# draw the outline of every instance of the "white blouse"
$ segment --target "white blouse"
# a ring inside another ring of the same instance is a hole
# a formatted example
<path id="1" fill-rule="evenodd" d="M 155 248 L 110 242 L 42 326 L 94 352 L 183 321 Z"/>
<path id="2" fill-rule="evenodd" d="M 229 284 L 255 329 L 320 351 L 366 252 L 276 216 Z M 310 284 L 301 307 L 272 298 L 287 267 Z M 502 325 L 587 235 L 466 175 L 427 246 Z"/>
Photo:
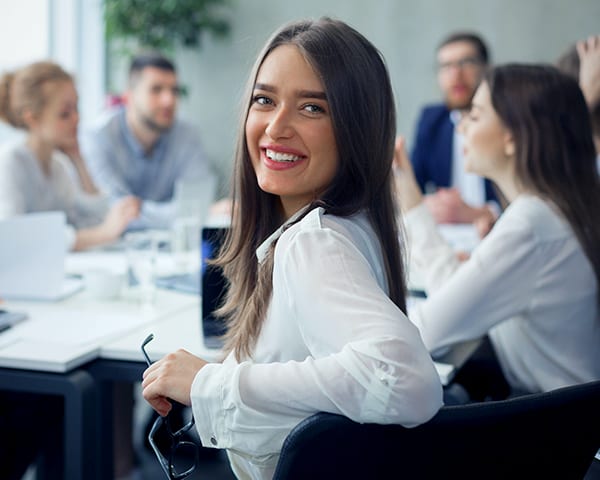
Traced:
<path id="1" fill-rule="evenodd" d="M 550 203 L 534 196 L 520 195 L 504 212 L 492 230 L 483 240 L 464 264 L 458 262 L 452 250 L 438 234 L 434 221 L 424 204 L 412 210 L 405 216 L 411 259 L 423 273 L 429 297 L 410 311 L 411 320 L 419 327 L 426 346 L 432 351 L 488 333 L 506 378 L 513 388 L 530 392 L 546 391 L 565 386 L 600 379 L 600 322 L 598 304 L 598 285 L 591 265 L 569 225 Z"/>
<path id="2" fill-rule="evenodd" d="M 198 431 L 204 445 L 228 449 L 232 467 L 239 478 L 264 479 L 272 476 L 283 441 L 292 428 L 303 419 L 318 411 L 342 414 L 356 421 L 414 426 L 430 419 L 442 405 L 442 390 L 438 375 L 416 328 L 389 298 L 380 250 L 376 236 L 364 215 L 342 218 L 324 214 L 322 209 L 315 209 L 282 234 L 280 228 L 256 251 L 260 261 L 269 245 L 278 237 L 275 253 L 271 303 L 252 358 L 239 363 L 231 353 L 222 364 L 208 364 L 198 373 L 192 386 L 191 401 Z"/>
<path id="3" fill-rule="evenodd" d="M 53 153 L 48 176 L 43 172 L 38 161 L 27 146 L 24 139 L 4 145 L 0 153 L 0 220 L 21 214 L 45 211 L 64 211 L 67 217 L 67 221 L 72 227 L 69 228 L 69 236 L 72 244 L 75 234 L 73 227 L 77 228 L 87 227 L 101 223 L 109 207 L 106 200 L 102 195 L 90 195 L 81 190 L 69 174 L 64 155 L 58 152 Z"/>

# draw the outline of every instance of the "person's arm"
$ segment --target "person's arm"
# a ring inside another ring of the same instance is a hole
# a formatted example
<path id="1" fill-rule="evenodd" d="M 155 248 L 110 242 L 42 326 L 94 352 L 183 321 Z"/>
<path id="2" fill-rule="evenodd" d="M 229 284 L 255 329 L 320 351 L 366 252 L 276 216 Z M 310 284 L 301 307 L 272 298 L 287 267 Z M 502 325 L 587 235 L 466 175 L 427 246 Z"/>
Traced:
<path id="1" fill-rule="evenodd" d="M 590 110 L 594 109 L 600 102 L 600 35 L 595 35 L 588 38 L 577 43 L 577 50 L 580 62 L 579 82 L 587 103 Z"/>
<path id="2" fill-rule="evenodd" d="M 26 213 L 26 194 L 27 190 L 15 177 L 14 172 L 4 168 L 3 169 L 0 163 L 0 220 L 25 213 Z"/>
<path id="3" fill-rule="evenodd" d="M 72 250 L 83 250 L 95 246 L 106 244 L 115 241 L 125 230 L 131 221 L 138 217 L 139 211 L 139 200 L 134 197 L 125 197 L 114 204 L 108 212 L 102 223 L 95 226 L 80 229 L 76 231 L 74 244 L 72 246 Z"/>
<path id="4" fill-rule="evenodd" d="M 407 153 L 405 146 L 405 140 L 403 136 L 398 136 L 395 142 L 394 156 L 393 161 L 393 168 L 396 197 L 403 214 L 418 206 L 424 201 L 424 197 L 416 179 L 415 172 Z"/>
<path id="5" fill-rule="evenodd" d="M 397 198 L 403 213 L 403 221 L 406 227 L 410 263 L 421 275 L 425 283 L 425 287 L 428 292 L 433 291 L 445 282 L 447 278 L 453 274 L 467 256 L 458 256 L 451 246 L 441 235 L 437 227 L 437 221 L 426 203 L 427 196 L 422 195 L 416 182 L 412 168 L 404 147 L 403 137 L 397 137 L 394 156 L 394 178 Z"/>
<path id="6" fill-rule="evenodd" d="M 176 208 L 173 200 L 161 202 L 146 200 L 142 200 L 140 206 L 140 215 L 131 223 L 130 228 L 135 229 L 157 228 L 162 229 L 166 229 L 170 227 L 176 215 Z"/>
<path id="7" fill-rule="evenodd" d="M 241 454 L 262 456 L 277 452 L 293 426 L 314 412 L 323 411 L 341 414 L 360 422 L 395 423 L 411 426 L 427 421 L 441 406 L 441 385 L 428 353 L 423 346 L 416 328 L 377 285 L 370 267 L 360 253 L 345 237 L 329 230 L 297 233 L 277 261 L 283 264 L 274 279 L 275 287 L 286 300 L 288 315 L 276 321 L 289 323 L 283 327 L 298 332 L 310 353 L 304 360 L 258 364 L 250 362 L 237 363 L 230 357 L 222 364 L 207 364 L 197 374 L 191 389 L 191 401 L 198 431 L 204 445 L 232 449 Z M 157 381 L 167 385 L 167 379 L 156 377 L 152 371 L 144 380 L 144 397 L 152 399 L 158 394 L 152 385 Z M 163 396 L 170 396 L 172 389 L 160 391 Z M 190 397 L 174 399 L 190 404 Z"/>
<path id="8" fill-rule="evenodd" d="M 414 136 L 410 158 L 415 177 L 421 191 L 421 192 L 425 192 L 425 183 L 429 180 L 427 177 L 427 150 L 428 135 L 426 117 L 427 111 L 425 108 L 421 113 L 416 126 L 416 132 Z"/>
<path id="9" fill-rule="evenodd" d="M 60 147 L 60 151 L 64 153 L 74 167 L 81 189 L 86 193 L 92 195 L 100 194 L 90 175 L 88 169 L 80 151 L 78 139 L 71 144 L 66 144 Z"/>
<path id="10" fill-rule="evenodd" d="M 418 327 L 428 350 L 433 351 L 463 341 L 478 338 L 486 333 L 497 324 L 525 311 L 531 299 L 531 290 L 535 283 L 535 276 L 540 267 L 539 257 L 535 255 L 535 239 L 527 224 L 512 219 L 500 223 L 482 242 L 475 250 L 470 259 L 463 263 L 430 294 L 426 300 L 416 305 L 411 312 L 411 319 Z M 434 259 L 430 256 L 433 270 Z"/>
<path id="11" fill-rule="evenodd" d="M 459 191 L 455 188 L 440 188 L 437 192 L 427 195 L 424 201 L 435 219 L 437 223 L 471 223 L 484 219 L 493 224 L 496 218 L 495 214 L 487 204 L 481 207 L 474 207 L 467 204 L 462 198 Z"/>

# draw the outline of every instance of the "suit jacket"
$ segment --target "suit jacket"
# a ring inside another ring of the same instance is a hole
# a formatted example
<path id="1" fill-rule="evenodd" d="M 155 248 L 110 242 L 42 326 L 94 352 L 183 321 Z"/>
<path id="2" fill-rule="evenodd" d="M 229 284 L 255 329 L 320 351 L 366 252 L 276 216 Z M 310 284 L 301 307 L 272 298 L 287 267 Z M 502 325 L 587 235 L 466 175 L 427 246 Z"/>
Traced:
<path id="1" fill-rule="evenodd" d="M 424 107 L 419 119 L 411 156 L 411 160 L 417 180 L 423 192 L 427 190 L 451 186 L 452 174 L 452 158 L 454 125 L 450 117 L 450 112 L 444 103 Z M 492 183 L 486 179 L 485 184 L 486 201 L 498 201 Z"/>

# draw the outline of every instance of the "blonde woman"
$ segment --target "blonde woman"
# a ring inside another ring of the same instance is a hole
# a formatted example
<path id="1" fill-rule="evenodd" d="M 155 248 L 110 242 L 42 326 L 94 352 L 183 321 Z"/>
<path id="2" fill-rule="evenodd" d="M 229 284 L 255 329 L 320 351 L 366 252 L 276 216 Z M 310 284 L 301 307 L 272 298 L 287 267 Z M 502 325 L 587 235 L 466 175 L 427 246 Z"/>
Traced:
<path id="1" fill-rule="evenodd" d="M 3 146 L 0 152 L 0 219 L 16 215 L 41 211 L 59 210 L 65 212 L 70 226 L 68 243 L 73 250 L 79 250 L 111 242 L 117 239 L 139 212 L 139 201 L 132 197 L 119 201 L 109 208 L 105 198 L 99 194 L 91 180 L 84 162 L 80 155 L 77 137 L 79 118 L 77 103 L 78 97 L 72 77 L 57 64 L 50 62 L 37 62 L 0 78 L 0 118 L 14 127 L 25 130 L 26 134 L 24 139 Z M 69 174 L 69 162 L 77 174 L 75 180 Z"/>

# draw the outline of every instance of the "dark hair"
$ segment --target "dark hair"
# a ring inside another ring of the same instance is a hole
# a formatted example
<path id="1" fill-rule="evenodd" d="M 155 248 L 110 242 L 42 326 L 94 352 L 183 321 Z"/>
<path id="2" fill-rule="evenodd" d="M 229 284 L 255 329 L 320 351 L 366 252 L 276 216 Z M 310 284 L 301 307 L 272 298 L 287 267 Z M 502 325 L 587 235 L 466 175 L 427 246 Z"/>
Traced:
<path id="1" fill-rule="evenodd" d="M 516 171 L 518 180 L 524 187 L 535 191 L 555 204 L 569 223 L 591 263 L 600 287 L 600 181 L 596 164 L 596 155 L 592 137 L 589 115 L 584 97 L 576 81 L 571 77 L 550 66 L 509 64 L 489 70 L 483 79 L 490 87 L 492 105 L 502 121 L 512 134 L 516 148 Z"/>
<path id="2" fill-rule="evenodd" d="M 227 338 L 226 351 L 235 351 L 237 357 L 250 354 L 257 338 L 269 304 L 272 290 L 273 246 L 266 260 L 259 266 L 255 253 L 256 248 L 278 227 L 285 221 L 278 197 L 260 190 L 249 158 L 244 127 L 257 74 L 265 58 L 280 45 L 295 45 L 321 78 L 327 96 L 340 162 L 335 176 L 327 190 L 312 202 L 311 207 L 322 206 L 330 215 L 349 216 L 364 210 L 378 237 L 385 264 L 386 276 L 392 301 L 405 311 L 405 286 L 392 187 L 391 169 L 396 125 L 393 94 L 387 69 L 380 53 L 366 38 L 345 23 L 328 18 L 295 22 L 287 25 L 273 35 L 258 57 L 247 87 L 233 174 L 233 196 L 234 202 L 232 228 L 218 263 L 223 266 L 230 285 L 226 302 L 220 313 L 229 319 L 230 327 Z"/>
<path id="3" fill-rule="evenodd" d="M 57 64 L 49 61 L 40 61 L 28 65 L 14 72 L 4 74 L 0 79 L 0 118 L 17 128 L 28 128 L 22 115 L 28 110 L 37 115 L 43 111 L 51 95 L 46 86 L 50 84 L 65 82 L 73 82 L 73 77 Z"/>
<path id="4" fill-rule="evenodd" d="M 157 52 L 144 52 L 146 53 L 139 54 L 132 58 L 129 70 L 129 79 L 130 83 L 134 82 L 139 74 L 145 69 L 149 67 L 152 67 L 169 72 L 176 73 L 175 65 L 167 58 Z"/>
<path id="5" fill-rule="evenodd" d="M 574 78 L 579 83 L 580 63 L 579 55 L 577 51 L 576 45 L 572 45 L 559 57 L 556 63 L 557 68 L 566 74 Z M 596 104 L 590 111 L 593 133 L 600 138 L 600 104 Z"/>
<path id="6" fill-rule="evenodd" d="M 443 47 L 449 44 L 460 42 L 466 42 L 470 43 L 474 46 L 481 61 L 485 64 L 489 64 L 489 55 L 487 46 L 481 36 L 475 33 L 469 32 L 456 32 L 447 36 L 438 46 L 437 51 L 438 51 Z"/>

